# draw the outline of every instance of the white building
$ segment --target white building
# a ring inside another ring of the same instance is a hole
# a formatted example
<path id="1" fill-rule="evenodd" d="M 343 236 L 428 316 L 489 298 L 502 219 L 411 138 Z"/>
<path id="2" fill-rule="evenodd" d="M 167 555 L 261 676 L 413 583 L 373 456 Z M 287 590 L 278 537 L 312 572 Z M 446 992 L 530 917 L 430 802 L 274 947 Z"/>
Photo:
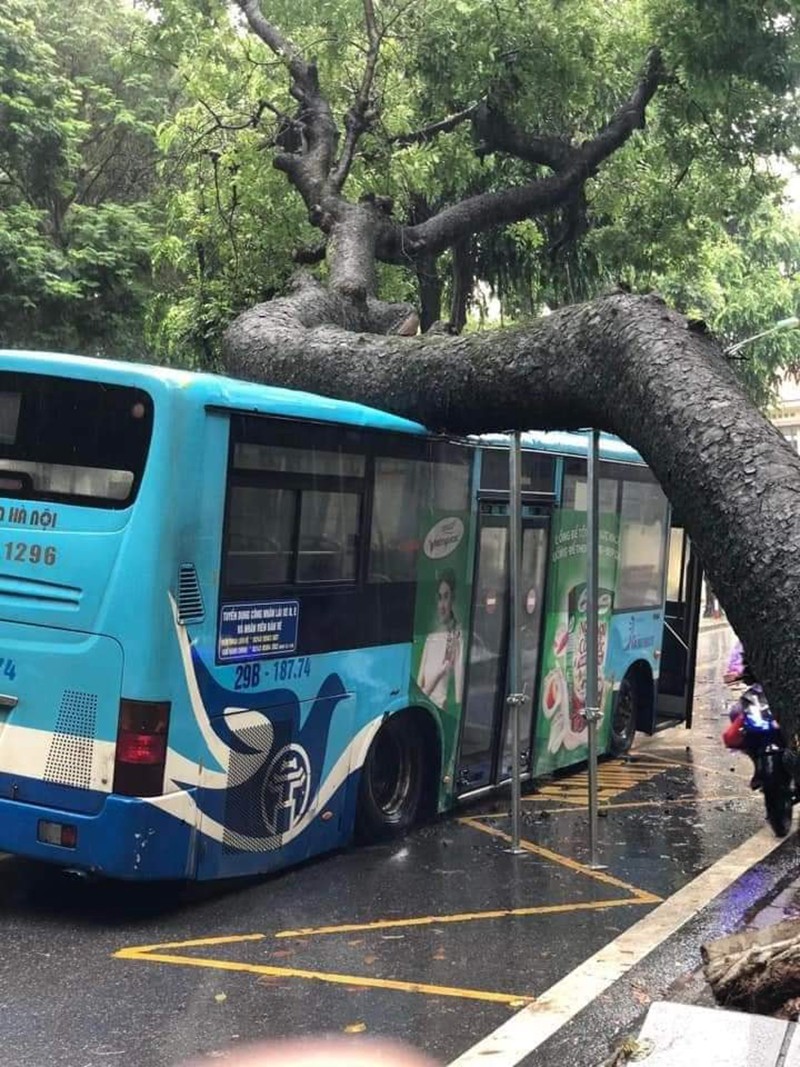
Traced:
<path id="1" fill-rule="evenodd" d="M 773 423 L 793 446 L 798 453 L 800 453 L 800 383 L 792 378 L 785 378 L 781 386 L 779 403 L 773 411 L 771 417 Z"/>

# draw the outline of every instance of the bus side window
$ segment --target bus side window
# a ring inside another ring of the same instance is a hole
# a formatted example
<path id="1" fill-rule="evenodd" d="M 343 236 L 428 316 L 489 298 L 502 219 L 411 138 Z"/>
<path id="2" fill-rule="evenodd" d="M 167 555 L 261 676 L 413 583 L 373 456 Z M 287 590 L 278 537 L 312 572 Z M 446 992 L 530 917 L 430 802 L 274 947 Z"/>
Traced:
<path id="1" fill-rule="evenodd" d="M 378 457 L 375 461 L 373 508 L 370 537 L 370 552 L 368 578 L 370 582 L 412 582 L 416 580 L 417 557 L 420 545 L 420 510 L 428 500 L 430 491 L 431 465 L 426 461 L 394 457 Z"/>
<path id="2" fill-rule="evenodd" d="M 304 583 L 355 580 L 358 554 L 358 534 L 360 522 L 361 500 L 360 494 L 311 490 L 304 490 L 302 494 L 297 569 L 297 581 Z"/>
<path id="3" fill-rule="evenodd" d="M 656 481 L 638 478 L 623 481 L 620 521 L 620 556 L 615 607 L 619 610 L 629 610 L 646 607 L 660 607 L 662 600 L 664 553 L 668 507 L 666 497 Z"/>
<path id="4" fill-rule="evenodd" d="M 296 491 L 289 489 L 277 489 L 264 486 L 235 485 L 231 488 L 229 506 L 229 537 L 227 559 L 227 580 L 230 585 L 264 585 L 287 583 L 291 576 L 292 548 L 296 506 Z"/>
<path id="5" fill-rule="evenodd" d="M 356 581 L 358 577 L 366 463 L 362 438 L 354 431 L 316 426 L 298 421 L 275 421 L 237 416 L 232 419 L 232 457 L 227 504 L 224 586 L 233 595 L 250 596 L 259 588 Z"/>

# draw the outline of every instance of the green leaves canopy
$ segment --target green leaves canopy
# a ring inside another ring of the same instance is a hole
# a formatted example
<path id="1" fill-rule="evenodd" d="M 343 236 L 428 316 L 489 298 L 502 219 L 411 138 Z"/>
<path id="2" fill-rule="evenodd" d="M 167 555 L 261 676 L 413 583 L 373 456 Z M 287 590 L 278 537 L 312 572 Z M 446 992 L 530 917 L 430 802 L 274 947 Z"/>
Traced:
<path id="1" fill-rule="evenodd" d="M 158 218 L 154 203 L 157 125 L 168 115 L 170 103 L 163 74 L 140 50 L 146 19 L 115 0 L 74 0 L 70 4 L 52 5 L 40 0 L 7 0 L 0 11 L 0 344 L 65 349 L 81 352 L 141 356 L 144 307 L 150 295 L 150 255 Z"/>
<path id="2" fill-rule="evenodd" d="M 620 284 L 635 290 L 659 289 L 680 309 L 702 318 L 728 342 L 799 311 L 797 226 L 783 210 L 776 161 L 798 150 L 798 14 L 796 0 L 729 0 L 724 5 L 688 0 L 385 0 L 376 4 L 383 45 L 372 95 L 376 118 L 364 136 L 344 193 L 353 201 L 368 193 L 392 198 L 397 219 L 419 219 L 472 194 L 519 185 L 547 172 L 519 160 L 479 151 L 479 135 L 468 120 L 428 137 L 424 128 L 483 101 L 524 131 L 580 140 L 593 136 L 634 87 L 650 46 L 659 43 L 673 78 L 649 106 L 647 124 L 587 183 L 585 215 L 532 218 L 472 239 L 475 276 L 497 296 L 505 320 L 523 318 Z M 155 0 L 145 15 L 118 0 L 49 5 L 42 0 L 8 0 L 0 13 L 0 343 L 136 356 L 142 352 L 185 364 L 215 366 L 219 334 L 238 310 L 280 292 L 296 265 L 295 253 L 321 244 L 299 197 L 270 163 L 276 147 L 291 147 L 296 109 L 284 66 L 251 34 L 238 10 L 221 0 Z M 264 7 L 272 22 L 317 64 L 321 84 L 341 127 L 362 78 L 366 52 L 362 0 L 275 0 Z M 766 395 L 777 365 L 795 360 L 796 336 L 786 335 L 752 348 L 740 368 L 757 396 Z M 412 263 L 381 268 L 382 296 L 414 300 L 418 281 Z M 450 296 L 450 253 L 436 267 Z"/>

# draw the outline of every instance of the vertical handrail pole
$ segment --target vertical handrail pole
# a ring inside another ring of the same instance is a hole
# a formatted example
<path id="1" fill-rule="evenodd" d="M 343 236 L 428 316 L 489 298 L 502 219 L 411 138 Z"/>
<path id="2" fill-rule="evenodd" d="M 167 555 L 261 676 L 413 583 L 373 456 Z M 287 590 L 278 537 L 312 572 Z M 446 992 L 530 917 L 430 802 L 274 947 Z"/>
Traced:
<path id="1" fill-rule="evenodd" d="M 521 684 L 521 649 L 520 642 L 522 615 L 521 596 L 521 545 L 522 523 L 521 482 L 521 435 L 519 431 L 514 431 L 511 442 L 509 462 L 510 505 L 509 514 L 510 528 L 509 551 L 509 565 L 510 569 L 508 693 L 507 702 L 511 718 L 512 748 L 512 808 L 511 813 L 512 853 L 520 853 L 521 791 L 520 718 L 522 705 L 525 699 Z"/>
<path id="2" fill-rule="evenodd" d="M 599 597 L 598 567 L 599 519 L 599 432 L 592 429 L 587 461 L 587 583 L 586 676 L 585 711 L 588 730 L 589 827 L 590 849 L 590 866 L 597 867 L 598 795 L 598 771 L 597 726 L 600 715 L 598 692 L 598 619 Z"/>

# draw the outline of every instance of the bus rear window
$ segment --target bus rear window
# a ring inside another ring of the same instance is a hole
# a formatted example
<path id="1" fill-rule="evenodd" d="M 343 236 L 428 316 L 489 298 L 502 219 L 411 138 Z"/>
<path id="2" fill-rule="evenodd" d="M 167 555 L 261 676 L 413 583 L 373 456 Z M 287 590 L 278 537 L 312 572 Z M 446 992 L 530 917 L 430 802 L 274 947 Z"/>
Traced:
<path id="1" fill-rule="evenodd" d="M 145 466 L 153 425 L 153 402 L 148 394 L 137 388 L 31 374 L 0 372 L 0 496 L 66 502 L 95 507 L 121 508 L 127 506 L 136 495 Z"/>

